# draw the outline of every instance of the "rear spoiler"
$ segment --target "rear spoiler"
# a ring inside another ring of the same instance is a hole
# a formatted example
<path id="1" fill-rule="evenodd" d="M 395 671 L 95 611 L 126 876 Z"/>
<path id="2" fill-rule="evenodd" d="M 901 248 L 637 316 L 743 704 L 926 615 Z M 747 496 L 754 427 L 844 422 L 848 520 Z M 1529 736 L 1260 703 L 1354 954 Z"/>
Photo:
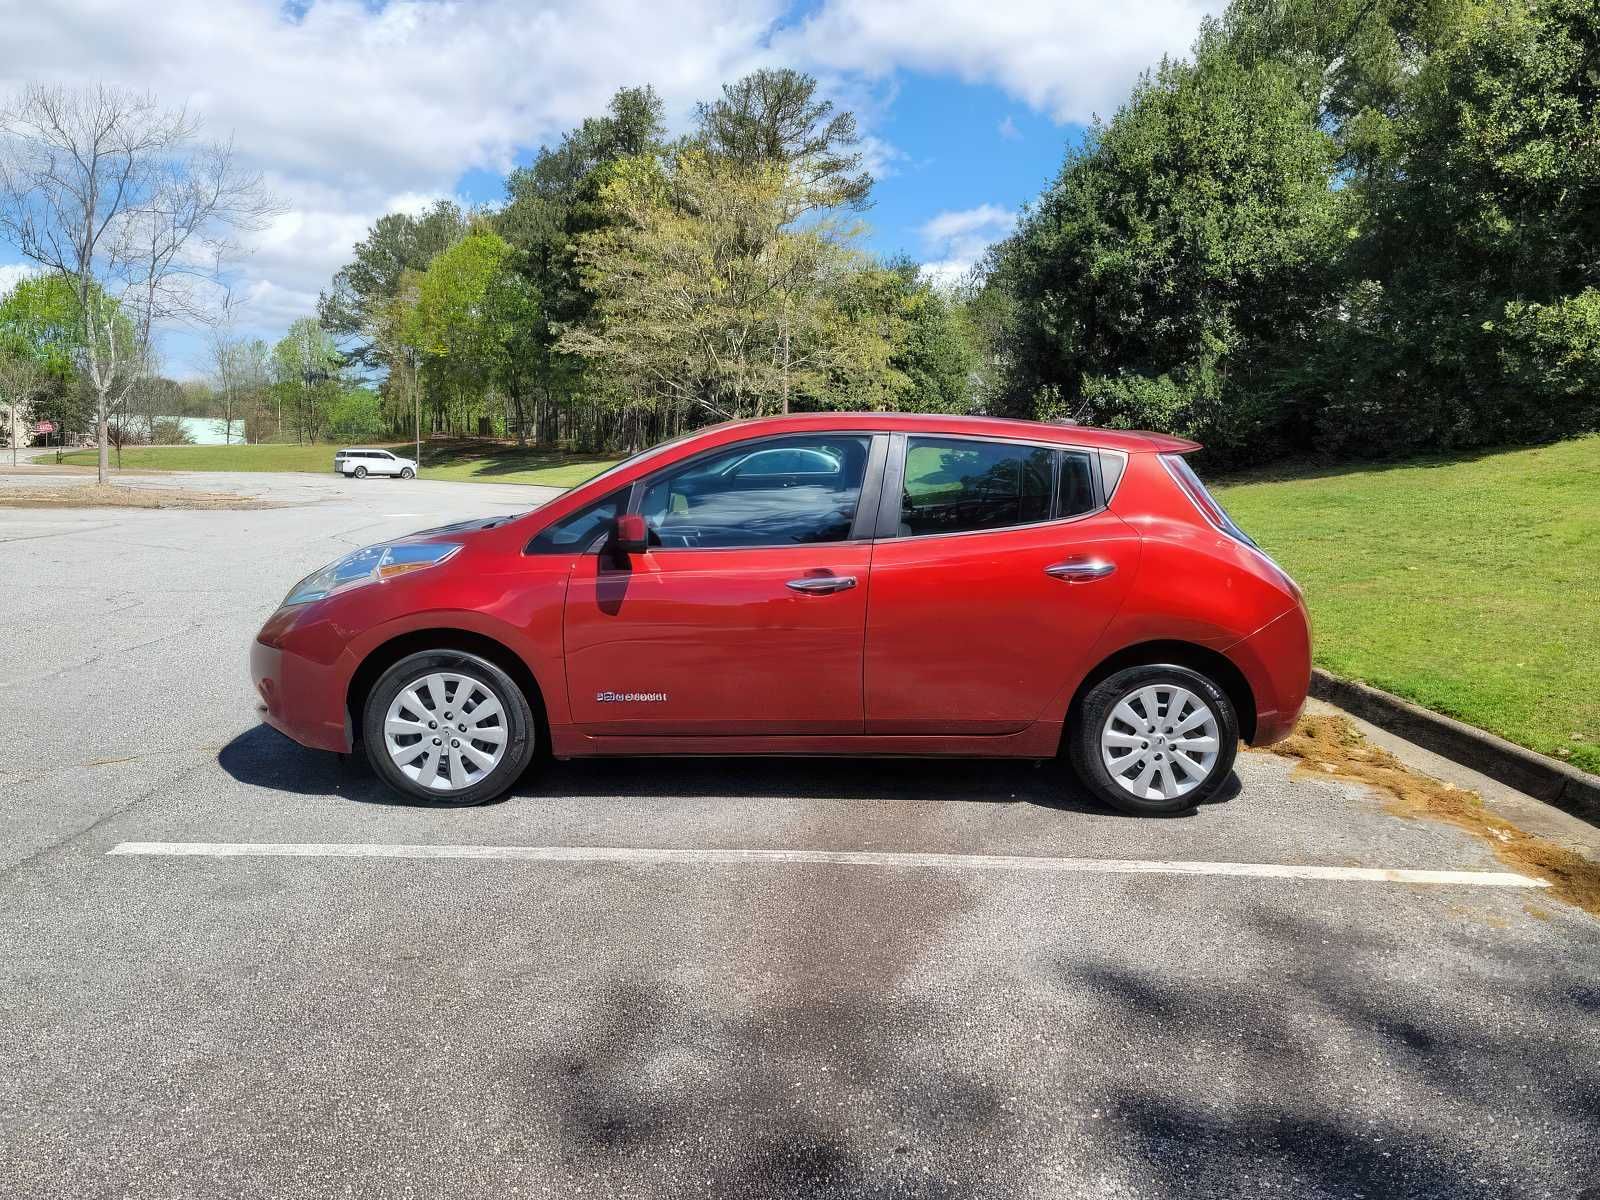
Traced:
<path id="1" fill-rule="evenodd" d="M 1153 452 L 1187 455 L 1203 448 L 1200 443 L 1167 434 L 1142 430 L 1140 431 L 1130 431 L 1131 435 L 1141 437 L 1149 443 L 1149 447 Z"/>

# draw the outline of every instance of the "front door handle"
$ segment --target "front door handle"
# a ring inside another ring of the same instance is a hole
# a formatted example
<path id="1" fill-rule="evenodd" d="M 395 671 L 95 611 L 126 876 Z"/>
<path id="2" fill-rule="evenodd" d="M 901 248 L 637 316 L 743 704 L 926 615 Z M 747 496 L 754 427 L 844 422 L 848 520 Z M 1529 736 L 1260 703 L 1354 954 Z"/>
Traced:
<path id="1" fill-rule="evenodd" d="M 1114 563 L 1102 559 L 1090 558 L 1072 558 L 1043 568 L 1047 575 L 1070 582 L 1087 582 L 1103 578 L 1113 573 L 1116 568 Z"/>
<path id="2" fill-rule="evenodd" d="M 788 581 L 785 586 L 795 591 L 810 594 L 827 594 L 852 589 L 858 584 L 854 576 L 812 576 Z"/>

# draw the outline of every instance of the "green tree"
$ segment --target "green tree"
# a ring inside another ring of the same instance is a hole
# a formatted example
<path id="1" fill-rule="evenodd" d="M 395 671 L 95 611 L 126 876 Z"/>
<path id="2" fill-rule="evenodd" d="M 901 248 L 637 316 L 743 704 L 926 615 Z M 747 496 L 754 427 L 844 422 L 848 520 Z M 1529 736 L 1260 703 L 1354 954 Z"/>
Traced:
<path id="1" fill-rule="evenodd" d="M 490 308 L 491 287 L 511 252 L 511 246 L 491 228 L 484 224 L 435 257 L 421 276 L 407 326 L 407 340 L 422 351 L 424 376 L 437 414 L 444 425 L 468 426 L 468 415 L 478 412 L 494 379 L 506 332 Z"/>
<path id="2" fill-rule="evenodd" d="M 543 307 L 533 280 L 513 266 L 513 257 L 509 252 L 498 264 L 486 287 L 484 297 L 484 318 L 490 329 L 489 365 L 491 381 L 509 400 L 511 407 L 511 425 L 518 443 L 523 445 L 527 440 L 529 400 L 535 395 L 546 360 Z"/>
<path id="3" fill-rule="evenodd" d="M 912 411 L 958 414 L 977 412 L 975 383 L 979 368 L 978 338 L 962 303 L 953 293 L 935 286 L 913 263 L 902 261 L 888 265 L 896 281 L 895 293 L 900 319 L 890 364 L 908 380 L 901 406 Z"/>
<path id="4" fill-rule="evenodd" d="M 595 321 L 564 326 L 560 346 L 590 360 L 619 416 L 629 444 L 638 444 L 648 421 L 664 431 L 700 414 L 729 419 L 787 410 L 797 396 L 822 396 L 834 374 L 886 369 L 890 345 L 871 321 L 852 319 L 849 286 L 865 264 L 852 246 L 858 230 L 823 220 L 785 231 L 783 215 L 794 201 L 793 179 L 779 163 L 758 164 L 736 170 L 694 146 L 666 160 L 636 159 L 621 163 L 602 192 L 615 220 L 580 237 L 576 248 L 584 285 L 596 296 Z"/>
<path id="5" fill-rule="evenodd" d="M 327 433 L 332 440 L 342 443 L 360 443 L 374 439 L 384 430 L 380 396 L 373 388 L 362 386 L 349 386 L 341 389 L 329 402 L 325 416 Z"/>
<path id="6" fill-rule="evenodd" d="M 835 112 L 831 101 L 817 99 L 815 78 L 791 69 L 761 69 L 723 87 L 720 100 L 698 106 L 698 138 L 713 154 L 745 168 L 775 163 L 792 174 L 785 224 L 814 209 L 842 206 L 865 208 L 874 179 L 863 168 L 855 116 L 850 111 Z"/>
<path id="7" fill-rule="evenodd" d="M 594 421 L 598 409 L 586 395 L 587 361 L 560 348 L 561 328 L 585 325 L 592 317 L 594 296 L 584 288 L 575 254 L 578 237 L 604 227 L 614 216 L 600 194 L 616 165 L 626 159 L 651 157 L 663 151 L 664 130 L 661 101 L 651 87 L 623 88 L 612 97 L 606 115 L 587 119 L 552 147 L 542 148 L 532 165 L 513 171 L 507 181 L 507 202 L 494 217 L 496 228 L 514 249 L 506 269 L 521 276 L 525 286 L 503 292 L 503 298 L 521 305 L 530 324 L 519 330 L 511 358 L 516 364 L 519 396 L 531 392 L 536 413 L 533 423 L 539 440 L 556 441 L 562 436 L 563 417 L 570 434 L 582 423 L 592 441 L 603 437 Z"/>
<path id="8" fill-rule="evenodd" d="M 367 368 L 390 367 L 389 347 L 379 333 L 390 303 L 400 291 L 405 272 L 426 270 L 430 262 L 466 235 L 469 220 L 456 203 L 440 199 L 420 215 L 401 212 L 381 216 L 354 247 L 352 261 L 336 272 L 330 290 L 320 297 L 318 309 L 320 325 L 345 347 L 347 362 Z"/>
<path id="9" fill-rule="evenodd" d="M 1330 329 L 1320 373 L 1333 381 L 1327 426 L 1341 444 L 1360 449 L 1350 430 L 1400 446 L 1450 447 L 1533 440 L 1596 427 L 1600 399 L 1585 381 L 1594 379 L 1594 294 L 1600 281 L 1600 8 L 1583 0 L 1494 5 L 1423 65 L 1411 90 L 1411 104 L 1395 121 L 1396 148 L 1389 169 L 1364 182 L 1360 197 L 1364 211 L 1345 264 L 1354 318 Z"/>
<path id="10" fill-rule="evenodd" d="M 79 369 L 83 346 L 83 328 L 72 283 L 56 273 L 26 277 L 0 299 L 0 351 L 13 361 L 14 390 L 21 392 L 23 376 L 33 380 L 28 388 L 32 419 L 52 421 L 60 434 L 85 432 L 93 428 L 93 398 L 80 383 Z M 105 304 L 97 292 L 94 303 Z M 131 332 L 123 330 L 122 337 L 131 338 Z"/>
<path id="11" fill-rule="evenodd" d="M 1296 72 L 1272 60 L 1243 64 L 1210 29 L 1201 37 L 1194 64 L 1167 62 L 1143 80 L 1111 122 L 1095 126 L 996 258 L 990 284 L 1008 291 L 1015 305 L 1004 335 L 1007 372 L 997 401 L 1004 411 L 1042 415 L 1066 414 L 1116 426 L 1165 428 L 1199 436 L 1226 453 L 1261 447 L 1272 430 L 1303 419 L 1281 373 L 1302 352 L 1331 294 L 1327 266 L 1339 232 L 1336 194 L 1331 186 L 1336 150 Z"/>
<path id="12" fill-rule="evenodd" d="M 1268 60 L 1297 73 L 1306 94 L 1317 103 L 1317 123 L 1335 139 L 1343 187 L 1356 189 L 1393 171 L 1404 144 L 1400 123 L 1416 102 L 1416 89 L 1429 61 L 1441 50 L 1455 43 L 1493 0 L 1233 0 L 1217 27 L 1208 32 L 1213 44 L 1250 65 Z"/>
<path id="13" fill-rule="evenodd" d="M 272 350 L 272 368 L 277 402 L 289 410 L 298 441 L 315 443 L 320 439 L 326 418 L 326 408 L 340 392 L 339 373 L 344 360 L 331 336 L 314 317 L 296 320 Z"/>

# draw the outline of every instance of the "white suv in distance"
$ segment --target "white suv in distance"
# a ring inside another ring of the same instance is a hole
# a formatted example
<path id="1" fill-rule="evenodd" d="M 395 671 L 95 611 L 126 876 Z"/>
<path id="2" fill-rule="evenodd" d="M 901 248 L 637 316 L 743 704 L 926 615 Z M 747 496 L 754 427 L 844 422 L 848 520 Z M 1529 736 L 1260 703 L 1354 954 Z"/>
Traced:
<path id="1" fill-rule="evenodd" d="M 416 475 L 418 463 L 414 460 L 400 457 L 386 450 L 370 448 L 348 448 L 337 452 L 334 459 L 334 472 L 350 477 L 363 478 L 369 475 L 384 475 L 410 479 Z"/>

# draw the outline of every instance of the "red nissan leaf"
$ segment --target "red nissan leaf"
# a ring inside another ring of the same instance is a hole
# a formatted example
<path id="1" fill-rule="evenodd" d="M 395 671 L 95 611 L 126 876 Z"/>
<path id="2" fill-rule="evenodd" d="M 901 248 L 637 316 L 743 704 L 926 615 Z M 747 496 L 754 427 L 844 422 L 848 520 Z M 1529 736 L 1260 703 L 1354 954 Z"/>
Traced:
<path id="1" fill-rule="evenodd" d="M 1147 815 L 1182 811 L 1212 795 L 1229 775 L 1239 741 L 1267 745 L 1288 735 L 1308 691 L 1309 623 L 1299 587 L 1230 520 L 1184 460 L 1198 446 L 1169 436 L 997 419 L 885 414 L 814 414 L 722 424 L 649 449 L 534 511 L 443 526 L 356 551 L 299 582 L 259 632 L 250 659 L 266 722 L 306 747 L 349 753 L 361 741 L 376 773 L 397 791 L 424 800 L 473 805 L 502 795 L 544 751 L 558 758 L 613 755 L 947 755 L 1069 760 L 1086 789 L 1114 808 Z"/>

